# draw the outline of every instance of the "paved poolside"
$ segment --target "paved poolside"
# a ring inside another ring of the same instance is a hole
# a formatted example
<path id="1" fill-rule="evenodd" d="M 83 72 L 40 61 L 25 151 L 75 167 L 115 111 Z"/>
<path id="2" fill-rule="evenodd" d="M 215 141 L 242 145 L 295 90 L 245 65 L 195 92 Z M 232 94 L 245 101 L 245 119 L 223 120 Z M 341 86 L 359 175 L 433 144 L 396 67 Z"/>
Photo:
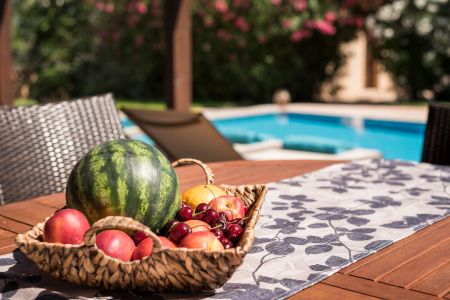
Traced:
<path id="1" fill-rule="evenodd" d="M 424 106 L 392 105 L 366 105 L 319 103 L 293 103 L 286 106 L 286 111 L 299 113 L 325 115 L 375 119 L 384 120 L 389 120 L 415 122 L 425 123 L 427 118 L 428 108 Z M 203 112 L 206 117 L 210 119 L 225 118 L 267 113 L 271 113 L 279 111 L 279 106 L 272 104 L 257 105 L 245 107 L 225 108 L 204 108 Z"/>

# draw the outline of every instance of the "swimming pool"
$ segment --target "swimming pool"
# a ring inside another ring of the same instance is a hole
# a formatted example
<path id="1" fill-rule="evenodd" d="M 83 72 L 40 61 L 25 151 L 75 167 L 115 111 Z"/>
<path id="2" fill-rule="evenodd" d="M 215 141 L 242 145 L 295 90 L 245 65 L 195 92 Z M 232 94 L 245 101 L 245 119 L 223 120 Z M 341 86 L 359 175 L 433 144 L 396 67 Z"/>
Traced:
<path id="1" fill-rule="evenodd" d="M 230 132 L 237 130 L 252 132 L 263 134 L 263 138 L 274 137 L 282 140 L 297 135 L 305 135 L 336 140 L 348 143 L 355 147 L 376 149 L 382 152 L 384 158 L 391 159 L 399 159 L 419 161 L 421 157 L 422 147 L 425 128 L 425 124 L 421 123 L 376 120 L 370 119 L 357 119 L 353 118 L 292 113 L 282 115 L 280 114 L 267 114 L 234 118 L 213 120 L 213 123 L 220 132 L 226 136 Z"/>

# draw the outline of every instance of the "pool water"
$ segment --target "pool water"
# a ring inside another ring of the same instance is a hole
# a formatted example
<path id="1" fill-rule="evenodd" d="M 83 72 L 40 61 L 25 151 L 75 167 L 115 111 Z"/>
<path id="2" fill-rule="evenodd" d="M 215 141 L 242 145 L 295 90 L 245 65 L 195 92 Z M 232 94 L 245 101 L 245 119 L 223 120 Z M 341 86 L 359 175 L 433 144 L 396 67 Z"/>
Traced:
<path id="1" fill-rule="evenodd" d="M 408 122 L 386 121 L 367 119 L 357 119 L 342 117 L 290 113 L 285 115 L 275 114 L 268 114 L 235 118 L 213 120 L 213 123 L 219 131 L 225 133 L 231 130 L 240 130 L 251 131 L 264 134 L 282 140 L 289 136 L 298 135 L 303 135 L 314 136 L 348 142 L 356 147 L 376 149 L 382 152 L 384 158 L 391 159 L 399 159 L 419 161 L 421 157 L 422 147 L 425 128 L 425 124 Z"/>

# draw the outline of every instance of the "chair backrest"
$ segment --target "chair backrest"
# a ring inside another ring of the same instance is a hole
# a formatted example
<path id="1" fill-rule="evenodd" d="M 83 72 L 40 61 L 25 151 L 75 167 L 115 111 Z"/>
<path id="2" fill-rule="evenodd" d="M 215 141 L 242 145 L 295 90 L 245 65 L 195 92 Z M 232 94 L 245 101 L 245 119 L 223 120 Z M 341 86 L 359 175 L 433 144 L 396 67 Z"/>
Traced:
<path id="1" fill-rule="evenodd" d="M 111 93 L 106 95 L 50 104 L 8 108 L 4 107 L 0 108 L 0 189 L 1 204 L 64 191 L 67 178 L 72 168 L 78 160 L 94 146 L 113 139 L 123 138 L 123 133 Z"/>
<path id="2" fill-rule="evenodd" d="M 450 105 L 442 103 L 431 103 L 429 107 L 428 121 L 426 127 L 425 137 L 422 155 L 422 161 L 424 162 L 443 165 L 450 165 Z"/>
<path id="3" fill-rule="evenodd" d="M 146 133 L 171 160 L 182 158 L 195 158 L 207 162 L 234 160 L 239 160 L 243 157 L 234 150 L 232 146 L 215 128 L 202 114 L 197 113 L 170 111 L 136 110 L 138 109 L 123 109 L 126 115 Z"/>

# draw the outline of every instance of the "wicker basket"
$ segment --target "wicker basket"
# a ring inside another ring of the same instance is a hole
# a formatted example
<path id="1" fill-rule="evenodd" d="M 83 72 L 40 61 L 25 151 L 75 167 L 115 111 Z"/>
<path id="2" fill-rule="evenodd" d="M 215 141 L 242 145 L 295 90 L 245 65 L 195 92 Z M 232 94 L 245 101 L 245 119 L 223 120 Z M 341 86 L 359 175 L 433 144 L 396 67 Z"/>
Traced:
<path id="1" fill-rule="evenodd" d="M 20 250 L 28 256 L 42 270 L 50 273 L 53 277 L 64 279 L 73 283 L 110 289 L 136 289 L 154 291 L 194 291 L 211 290 L 222 286 L 231 276 L 238 266 L 242 264 L 244 256 L 251 249 L 254 239 L 254 227 L 259 217 L 259 211 L 267 190 L 266 186 L 262 185 L 228 186 L 222 185 L 227 194 L 234 195 L 241 199 L 250 207 L 248 220 L 242 238 L 236 247 L 219 251 L 213 251 L 197 249 L 177 248 L 173 249 L 161 248 L 161 243 L 158 237 L 146 226 L 130 218 L 117 216 L 106 217 L 96 222 L 86 233 L 83 245 L 68 245 L 56 243 L 47 243 L 42 241 L 42 235 L 45 222 L 37 224 L 29 231 L 16 237 L 16 242 Z M 95 246 L 96 231 L 113 228 L 123 230 L 127 232 L 141 230 L 150 235 L 154 240 L 154 249 L 152 255 L 139 261 L 125 262 L 107 256 Z M 200 165 L 205 172 L 208 183 L 212 183 L 214 179 L 212 172 L 206 165 L 196 160 L 188 159 L 182 159 L 172 165 L 177 166 L 183 164 L 196 163 Z"/>

